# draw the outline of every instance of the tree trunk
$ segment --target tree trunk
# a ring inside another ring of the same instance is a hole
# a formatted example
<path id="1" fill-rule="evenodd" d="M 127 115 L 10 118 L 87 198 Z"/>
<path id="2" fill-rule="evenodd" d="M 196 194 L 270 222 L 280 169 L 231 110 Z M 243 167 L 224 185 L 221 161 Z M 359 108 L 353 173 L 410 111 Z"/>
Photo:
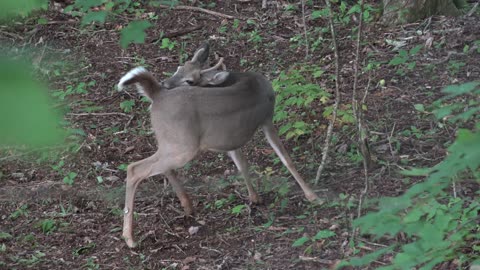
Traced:
<path id="1" fill-rule="evenodd" d="M 463 4 L 465 0 L 383 0 L 383 15 L 382 19 L 384 23 L 391 25 L 396 24 L 402 24 L 412 22 L 429 17 L 429 16 L 436 15 L 457 16 L 461 14 L 459 9 Z"/>

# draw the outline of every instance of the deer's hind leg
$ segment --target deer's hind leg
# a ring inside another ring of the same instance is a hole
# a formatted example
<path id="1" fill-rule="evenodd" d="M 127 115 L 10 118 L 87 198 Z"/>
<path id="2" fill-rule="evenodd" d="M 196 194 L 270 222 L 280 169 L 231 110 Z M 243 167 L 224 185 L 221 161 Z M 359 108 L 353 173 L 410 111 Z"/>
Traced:
<path id="1" fill-rule="evenodd" d="M 261 127 L 264 132 L 269 143 L 279 157 L 282 162 L 287 168 L 296 180 L 302 189 L 304 193 L 306 198 L 310 201 L 314 201 L 318 199 L 318 197 L 300 175 L 296 169 L 289 155 L 281 142 L 277 132 L 271 121 L 269 121 Z"/>
<path id="2" fill-rule="evenodd" d="M 249 196 L 249 200 L 253 203 L 260 203 L 261 199 L 257 193 L 254 189 L 251 182 L 250 177 L 249 165 L 245 157 L 241 151 L 240 149 L 237 149 L 232 151 L 228 151 L 228 154 L 232 159 L 242 175 L 246 184 Z"/>
<path id="3" fill-rule="evenodd" d="M 135 193 L 140 182 L 146 178 L 159 174 L 165 173 L 171 182 L 177 194 L 181 201 L 183 206 L 187 212 L 192 211 L 191 202 L 181 184 L 176 179 L 171 170 L 181 167 L 194 157 L 197 151 L 194 151 L 187 151 L 180 154 L 165 153 L 158 151 L 153 155 L 147 158 L 129 165 L 127 169 L 126 188 L 125 202 L 124 215 L 123 236 L 126 242 L 129 247 L 134 247 L 135 243 L 133 239 L 133 217 Z"/>

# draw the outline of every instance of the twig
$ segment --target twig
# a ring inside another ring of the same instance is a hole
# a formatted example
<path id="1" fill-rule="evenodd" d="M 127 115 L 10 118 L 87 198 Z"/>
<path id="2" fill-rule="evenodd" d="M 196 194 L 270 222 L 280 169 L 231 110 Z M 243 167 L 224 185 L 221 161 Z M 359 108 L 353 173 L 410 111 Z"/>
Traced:
<path id="1" fill-rule="evenodd" d="M 3 35 L 11 37 L 15 39 L 23 40 L 24 38 L 21 36 L 17 34 L 4 31 L 0 31 L 0 34 L 4 34 Z"/>
<path id="2" fill-rule="evenodd" d="M 306 53 L 305 58 L 308 58 L 309 54 L 309 45 L 307 33 L 307 27 L 305 17 L 305 0 L 303 0 L 301 1 L 302 9 L 302 14 L 303 26 L 305 42 L 305 49 Z"/>
<path id="3" fill-rule="evenodd" d="M 166 33 L 163 37 L 170 38 L 181 36 L 182 36 L 191 32 L 193 32 L 201 29 L 205 26 L 201 24 L 190 28 L 183 29 L 178 31 Z"/>
<path id="4" fill-rule="evenodd" d="M 223 253 L 220 251 L 216 249 L 211 248 L 204 246 L 202 246 L 202 242 L 200 242 L 199 245 L 200 248 L 210 251 L 215 252 L 222 255 Z"/>
<path id="5" fill-rule="evenodd" d="M 221 13 L 205 9 L 197 7 L 187 6 L 180 5 L 178 6 L 172 6 L 174 7 L 167 5 L 158 5 L 159 8 L 165 8 L 177 10 L 192 10 L 201 12 L 206 13 L 211 15 L 220 17 L 228 19 L 234 19 L 235 17 Z"/>
<path id="6" fill-rule="evenodd" d="M 317 262 L 323 264 L 331 265 L 334 264 L 334 261 L 325 259 L 321 259 L 316 257 L 309 257 L 300 255 L 299 258 L 302 261 L 313 262 Z"/>
<path id="7" fill-rule="evenodd" d="M 262 0 L 262 9 L 266 9 L 267 7 L 267 0 Z"/>
<path id="8" fill-rule="evenodd" d="M 357 123 L 358 141 L 363 158 L 364 176 L 365 181 L 364 188 L 359 196 L 359 200 L 357 212 L 357 218 L 361 216 L 361 212 L 363 204 L 364 198 L 368 192 L 369 188 L 368 170 L 370 166 L 371 160 L 367 139 L 366 129 L 363 122 L 364 122 L 362 108 L 363 103 L 366 97 L 366 93 L 368 92 L 368 88 L 370 83 L 367 84 L 367 89 L 365 90 L 365 94 L 359 104 L 356 91 L 357 91 L 360 60 L 361 44 L 363 28 L 363 20 L 364 0 L 361 0 L 360 5 L 360 15 L 358 32 L 356 53 L 354 71 L 354 82 L 352 94 L 352 107 L 354 116 Z"/>
<path id="9" fill-rule="evenodd" d="M 337 112 L 340 101 L 339 81 L 340 77 L 339 70 L 340 70 L 339 63 L 338 47 L 336 37 L 335 29 L 334 29 L 332 9 L 331 7 L 330 0 L 325 0 L 325 2 L 329 11 L 329 22 L 331 30 L 332 40 L 334 48 L 335 64 L 335 101 L 332 114 L 332 118 L 330 122 L 328 127 L 323 150 L 321 163 L 318 168 L 315 181 L 315 185 L 317 185 L 321 176 L 322 172 L 325 167 L 332 136 L 333 128 L 337 116 Z"/>
<path id="10" fill-rule="evenodd" d="M 466 15 L 468 17 L 472 16 L 473 14 L 476 10 L 480 3 L 480 1 L 476 2 L 478 3 L 475 3 L 471 9 Z"/>
<path id="11" fill-rule="evenodd" d="M 130 116 L 124 113 L 112 112 L 108 112 L 110 113 L 69 113 L 66 115 L 75 116 L 105 116 L 118 115 L 127 117 L 131 117 Z"/>

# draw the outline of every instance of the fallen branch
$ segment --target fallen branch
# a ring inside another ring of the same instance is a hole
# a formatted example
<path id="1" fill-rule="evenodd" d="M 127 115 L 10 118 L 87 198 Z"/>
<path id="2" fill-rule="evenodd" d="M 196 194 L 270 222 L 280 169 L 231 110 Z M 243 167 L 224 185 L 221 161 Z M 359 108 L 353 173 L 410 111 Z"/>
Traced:
<path id="1" fill-rule="evenodd" d="M 203 25 L 197 25 L 197 26 L 180 30 L 178 31 L 166 33 L 162 36 L 168 38 L 172 38 L 185 35 L 186 34 L 202 29 L 205 26 Z"/>
<path id="2" fill-rule="evenodd" d="M 107 113 L 69 113 L 66 115 L 73 116 L 105 116 L 118 115 L 122 116 L 131 117 L 128 114 L 116 112 L 111 112 Z"/>
<path id="3" fill-rule="evenodd" d="M 224 18 L 229 19 L 234 19 L 235 17 L 221 13 L 209 10 L 203 8 L 188 6 L 179 5 L 177 6 L 162 5 L 158 5 L 159 8 L 166 8 L 176 10 L 190 10 L 197 11 L 209 14 L 215 16 Z"/>
<path id="4" fill-rule="evenodd" d="M 471 9 L 466 15 L 468 17 L 472 16 L 473 14 L 476 10 L 479 5 L 480 1 L 476 2 L 478 3 L 475 3 Z"/>
<path id="5" fill-rule="evenodd" d="M 334 263 L 334 261 L 333 260 L 321 259 L 316 257 L 312 257 L 302 256 L 300 254 L 299 258 L 301 261 L 312 262 L 317 262 L 322 264 L 333 265 Z"/>
<path id="6" fill-rule="evenodd" d="M 337 112 L 340 101 L 339 81 L 340 77 L 339 71 L 340 69 L 339 64 L 338 45 L 337 43 L 333 20 L 333 12 L 331 7 L 330 0 L 325 0 L 325 2 L 329 11 L 329 21 L 334 49 L 335 63 L 335 102 L 333 107 L 332 118 L 327 129 L 327 133 L 326 135 L 325 142 L 322 154 L 322 158 L 320 166 L 318 168 L 315 181 L 315 185 L 319 184 L 318 183 L 324 168 L 325 167 L 329 149 L 331 143 L 331 139 L 333 131 L 333 127 L 335 123 L 337 115 Z"/>

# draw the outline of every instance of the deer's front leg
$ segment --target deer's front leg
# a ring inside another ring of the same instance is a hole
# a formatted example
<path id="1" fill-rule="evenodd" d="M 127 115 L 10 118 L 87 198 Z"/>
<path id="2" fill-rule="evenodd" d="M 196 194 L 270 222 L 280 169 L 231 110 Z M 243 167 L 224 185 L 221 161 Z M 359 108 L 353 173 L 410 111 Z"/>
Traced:
<path id="1" fill-rule="evenodd" d="M 130 164 L 127 169 L 126 188 L 125 202 L 124 213 L 124 218 L 123 231 L 122 235 L 125 240 L 127 245 L 131 248 L 135 247 L 135 244 L 133 236 L 133 219 L 134 205 L 135 193 L 138 186 L 141 181 L 146 178 L 149 177 L 152 171 L 152 166 L 158 159 L 155 154 L 153 156 L 137 162 Z"/>

